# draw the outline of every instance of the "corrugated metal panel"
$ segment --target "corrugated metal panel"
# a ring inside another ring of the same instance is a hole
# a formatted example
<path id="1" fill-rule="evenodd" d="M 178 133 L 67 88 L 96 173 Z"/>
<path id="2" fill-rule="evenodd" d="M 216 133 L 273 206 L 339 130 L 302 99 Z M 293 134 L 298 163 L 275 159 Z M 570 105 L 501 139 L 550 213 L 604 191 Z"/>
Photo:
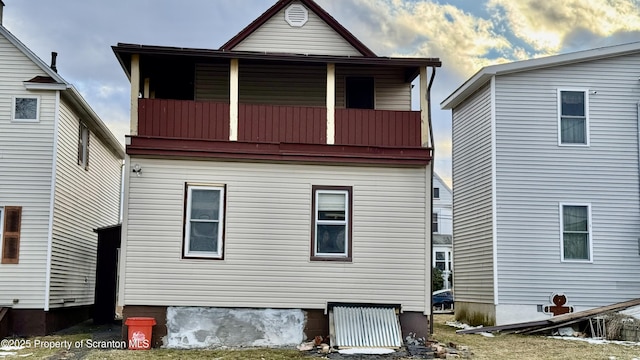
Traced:
<path id="1" fill-rule="evenodd" d="M 493 304 L 494 299 L 493 282 L 493 245 L 491 155 L 491 94 L 489 85 L 486 85 L 453 111 L 453 194 L 453 213 L 454 261 L 455 265 L 454 280 L 457 301 L 466 301 Z"/>
<path id="2" fill-rule="evenodd" d="M 40 68 L 2 36 L 0 38 L 0 206 L 23 206 L 19 264 L 0 264 L 0 305 L 13 305 L 13 299 L 20 299 L 12 308 L 25 309 L 43 309 L 46 266 L 47 242 L 53 158 L 53 143 L 55 104 L 55 92 L 32 92 L 25 89 L 23 82 L 37 75 L 46 75 Z M 25 123 L 11 122 L 12 97 L 27 95 L 40 97 L 40 121 L 36 123 Z"/>
<path id="3" fill-rule="evenodd" d="M 155 159 L 133 157 L 129 163 L 140 165 L 143 170 L 142 176 L 132 176 L 128 202 L 128 233 L 126 253 L 126 286 L 124 299 L 127 305 L 268 307 L 287 308 L 324 309 L 328 301 L 369 303 L 373 296 L 378 303 L 401 303 L 405 311 L 425 311 L 425 297 L 424 260 L 429 247 L 425 240 L 425 168 L 362 167 L 296 164 L 283 164 Z M 353 186 L 353 262 L 348 264 L 337 262 L 309 262 L 311 231 L 311 185 Z M 185 182 L 227 185 L 226 223 L 223 261 L 181 259 L 182 248 Z M 371 281 L 380 268 L 385 268 L 384 274 Z"/>
<path id="4" fill-rule="evenodd" d="M 239 104 L 238 115 L 238 141 L 306 143 L 326 144 L 326 121 L 327 115 L 326 108 L 315 107 L 259 105 Z"/>
<path id="5" fill-rule="evenodd" d="M 496 79 L 497 197 L 499 299 L 503 304 L 532 304 L 528 307 L 535 311 L 535 304 L 548 304 L 551 292 L 564 291 L 572 305 L 590 307 L 604 305 L 637 297 L 640 293 L 638 245 L 637 240 L 640 233 L 640 208 L 638 170 L 638 147 L 637 103 L 640 95 L 637 76 L 640 72 L 640 53 L 618 57 L 500 76 Z M 592 217 L 593 263 L 561 263 L 559 202 L 591 203 Z M 557 88 L 589 89 L 590 147 L 558 147 Z M 558 274 L 577 274 L 573 276 L 558 276 Z M 456 298 L 459 295 L 456 281 Z"/>
<path id="6" fill-rule="evenodd" d="M 391 307 L 347 306 L 335 306 L 330 311 L 330 316 L 333 316 L 333 327 L 332 342 L 335 338 L 335 344 L 330 344 L 339 348 L 350 348 L 359 347 L 374 348 L 378 347 L 391 348 L 398 348 L 403 345 L 397 309 Z"/>
<path id="7" fill-rule="evenodd" d="M 95 133 L 91 132 L 90 137 L 89 170 L 77 164 L 77 141 L 79 121 L 77 115 L 65 102 L 61 100 L 60 111 L 57 168 L 54 215 L 51 271 L 50 306 L 53 308 L 63 306 L 63 300 L 74 300 L 69 305 L 75 306 L 93 304 L 94 298 L 97 235 L 93 229 L 118 223 L 119 209 L 121 162 L 105 146 Z"/>
<path id="8" fill-rule="evenodd" d="M 209 101 L 199 101 L 152 99 L 139 99 L 139 136 L 155 136 L 215 140 L 229 140 L 229 103 L 224 103 Z"/>
<path id="9" fill-rule="evenodd" d="M 301 27 L 292 27 L 285 20 L 285 8 L 275 15 L 236 46 L 232 50 L 242 51 L 277 52 L 303 54 L 330 55 L 357 56 L 363 55 L 314 13 L 310 10 L 307 23 Z"/>

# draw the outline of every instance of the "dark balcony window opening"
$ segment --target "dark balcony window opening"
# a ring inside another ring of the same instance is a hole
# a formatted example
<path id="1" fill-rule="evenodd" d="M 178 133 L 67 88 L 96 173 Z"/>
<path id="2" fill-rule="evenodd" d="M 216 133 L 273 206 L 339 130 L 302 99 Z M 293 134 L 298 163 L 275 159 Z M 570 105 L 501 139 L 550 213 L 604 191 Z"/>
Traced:
<path id="1" fill-rule="evenodd" d="M 359 109 L 374 109 L 375 102 L 374 77 L 347 77 L 345 80 L 346 108 Z"/>
<path id="2" fill-rule="evenodd" d="M 167 62 L 157 66 L 153 65 L 149 68 L 145 69 L 142 63 L 142 75 L 141 84 L 144 84 L 144 78 L 150 78 L 150 91 L 154 94 L 153 98 L 162 99 L 185 100 L 194 100 L 194 89 L 195 67 L 193 63 L 188 63 L 172 61 L 173 62 Z"/>

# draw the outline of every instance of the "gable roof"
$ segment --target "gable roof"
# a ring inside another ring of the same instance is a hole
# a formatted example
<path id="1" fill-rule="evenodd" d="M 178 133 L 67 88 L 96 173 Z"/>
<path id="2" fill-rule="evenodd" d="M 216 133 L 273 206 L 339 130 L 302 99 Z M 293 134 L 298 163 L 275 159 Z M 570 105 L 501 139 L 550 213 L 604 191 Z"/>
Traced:
<path id="1" fill-rule="evenodd" d="M 219 48 L 219 50 L 228 51 L 232 50 L 236 46 L 288 5 L 295 1 L 300 2 L 316 14 L 351 45 L 364 56 L 371 57 L 376 57 L 376 54 L 372 51 L 316 3 L 312 0 L 280 0 L 227 42 Z"/>
<path id="2" fill-rule="evenodd" d="M 88 104 L 75 87 L 62 78 L 58 73 L 54 71 L 8 30 L 4 26 L 0 25 L 0 35 L 4 37 L 21 52 L 42 70 L 48 76 L 37 76 L 29 80 L 25 80 L 25 86 L 36 84 L 47 86 L 46 88 L 52 90 L 60 90 L 63 97 L 71 102 L 74 106 L 78 108 L 83 115 L 88 117 L 89 123 L 94 125 L 92 129 L 95 133 L 99 134 L 109 148 L 118 156 L 122 159 L 124 158 L 124 151 L 122 146 L 112 133 Z"/>
<path id="3" fill-rule="evenodd" d="M 433 173 L 433 177 L 437 179 L 448 192 L 452 194 L 452 190 L 444 180 L 434 171 Z"/>
<path id="4" fill-rule="evenodd" d="M 442 109 L 452 109 L 461 103 L 468 97 L 489 81 L 493 76 L 527 71 L 595 60 L 625 55 L 640 52 L 640 41 L 631 43 L 600 48 L 540 58 L 489 66 L 483 68 L 475 74 L 445 99 L 440 103 Z"/>

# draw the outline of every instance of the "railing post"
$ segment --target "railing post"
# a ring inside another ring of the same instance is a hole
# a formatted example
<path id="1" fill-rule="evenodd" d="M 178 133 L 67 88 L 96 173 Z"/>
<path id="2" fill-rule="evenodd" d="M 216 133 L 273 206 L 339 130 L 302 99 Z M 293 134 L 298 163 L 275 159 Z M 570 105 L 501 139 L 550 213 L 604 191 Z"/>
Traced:
<path id="1" fill-rule="evenodd" d="M 131 57 L 131 99 L 131 106 L 130 135 L 134 136 L 138 134 L 138 102 L 140 90 L 140 67 L 139 54 L 133 54 Z"/>
<path id="2" fill-rule="evenodd" d="M 421 126 L 421 144 L 423 148 L 429 146 L 429 141 L 430 137 L 429 130 L 429 108 L 430 104 L 428 102 L 427 96 L 428 78 L 427 69 L 425 66 L 421 66 L 420 71 L 420 104 Z"/>
<path id="3" fill-rule="evenodd" d="M 327 135 L 326 144 L 335 144 L 335 63 L 327 63 L 327 81 L 326 104 L 327 120 L 326 127 Z"/>
<path id="4" fill-rule="evenodd" d="M 238 141 L 238 117 L 239 95 L 239 59 L 231 59 L 230 64 L 230 113 L 229 111 L 230 119 L 229 118 L 230 124 L 229 141 Z"/>

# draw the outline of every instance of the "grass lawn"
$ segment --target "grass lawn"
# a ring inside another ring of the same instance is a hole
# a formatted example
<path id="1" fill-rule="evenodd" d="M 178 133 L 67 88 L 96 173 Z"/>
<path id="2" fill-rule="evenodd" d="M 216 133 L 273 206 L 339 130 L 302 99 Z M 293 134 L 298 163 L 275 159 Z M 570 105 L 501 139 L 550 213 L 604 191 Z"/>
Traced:
<path id="1" fill-rule="evenodd" d="M 453 320 L 453 315 L 435 315 L 433 339 L 446 344 L 451 343 L 468 346 L 474 360 L 494 360 L 507 359 L 522 360 L 527 359 L 598 360 L 623 360 L 640 359 L 640 346 L 628 346 L 612 344 L 589 344 L 585 342 L 553 339 L 541 336 L 521 335 L 497 335 L 493 337 L 486 337 L 478 334 L 460 335 L 455 333 L 456 328 L 445 325 L 445 322 Z M 296 350 L 276 349 L 208 350 L 180 350 L 154 349 L 147 351 L 90 349 L 86 345 L 79 348 L 72 346 L 71 350 L 56 348 L 51 349 L 31 347 L 16 351 L 17 356 L 0 356 L 0 360 L 8 359 L 37 359 L 60 360 L 84 359 L 91 360 L 132 359 L 207 359 L 232 360 L 248 359 L 263 360 L 289 360 L 321 358 L 317 356 L 310 357 L 308 353 L 302 353 Z M 95 335 L 90 328 L 84 328 L 81 332 L 70 334 L 31 338 L 31 345 L 36 340 L 43 341 L 68 341 L 73 343 L 80 342 L 84 344 Z"/>
<path id="2" fill-rule="evenodd" d="M 435 315 L 434 320 L 434 339 L 446 344 L 450 342 L 468 346 L 474 360 L 487 360 L 506 359 L 523 360 L 527 359 L 536 360 L 551 359 L 574 360 L 595 360 L 600 359 L 607 360 L 611 359 L 622 360 L 640 359 L 640 346 L 630 346 L 611 344 L 590 344 L 585 342 L 554 339 L 543 336 L 523 335 L 502 335 L 498 334 L 494 337 L 487 337 L 477 334 L 455 334 L 456 328 L 445 325 L 445 322 L 454 320 L 452 315 Z"/>

